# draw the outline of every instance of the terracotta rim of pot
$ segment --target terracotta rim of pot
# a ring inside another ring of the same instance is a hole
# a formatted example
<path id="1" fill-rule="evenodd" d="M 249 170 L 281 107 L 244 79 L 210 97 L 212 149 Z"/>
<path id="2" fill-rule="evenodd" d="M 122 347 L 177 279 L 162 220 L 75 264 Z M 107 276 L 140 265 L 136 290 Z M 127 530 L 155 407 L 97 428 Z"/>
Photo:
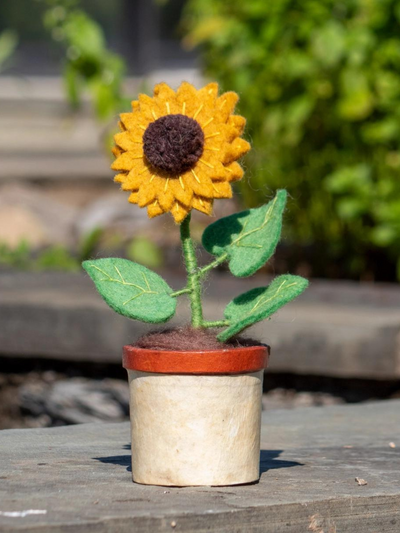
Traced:
<path id="1" fill-rule="evenodd" d="M 200 351 L 179 351 L 155 350 L 140 348 L 127 344 L 123 349 L 123 367 L 128 370 L 133 370 L 152 373 L 177 374 L 238 374 L 256 372 L 266 368 L 270 354 L 270 348 L 266 345 L 247 346 L 228 349 Z"/>

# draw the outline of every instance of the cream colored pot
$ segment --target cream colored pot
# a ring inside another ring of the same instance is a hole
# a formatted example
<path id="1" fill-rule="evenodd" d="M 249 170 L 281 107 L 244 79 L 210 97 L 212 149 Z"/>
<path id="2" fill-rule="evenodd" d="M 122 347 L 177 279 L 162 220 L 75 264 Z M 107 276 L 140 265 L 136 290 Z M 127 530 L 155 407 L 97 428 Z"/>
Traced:
<path id="1" fill-rule="evenodd" d="M 219 485 L 232 485 L 253 482 L 259 479 L 260 433 L 263 368 L 244 373 L 226 374 L 176 374 L 160 372 L 151 372 L 127 368 L 130 388 L 130 410 L 132 437 L 132 475 L 135 482 L 144 484 L 174 486 Z M 256 347 L 265 351 L 265 347 Z"/>

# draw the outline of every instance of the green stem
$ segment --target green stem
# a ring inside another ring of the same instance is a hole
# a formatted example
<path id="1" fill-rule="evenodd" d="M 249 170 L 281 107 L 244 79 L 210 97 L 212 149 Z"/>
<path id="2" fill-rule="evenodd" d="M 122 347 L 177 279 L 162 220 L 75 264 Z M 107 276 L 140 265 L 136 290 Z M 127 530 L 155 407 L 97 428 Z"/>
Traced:
<path id="1" fill-rule="evenodd" d="M 221 320 L 219 321 L 204 321 L 203 323 L 203 327 L 208 328 L 212 328 L 229 326 L 230 322 L 227 320 Z"/>
<path id="2" fill-rule="evenodd" d="M 216 267 L 222 263 L 228 258 L 228 254 L 224 253 L 212 262 L 202 268 L 198 270 L 198 274 L 199 278 L 203 277 L 206 273 Z"/>
<path id="3" fill-rule="evenodd" d="M 192 321 L 192 326 L 195 328 L 201 328 L 203 325 L 203 315 L 201 299 L 201 286 L 199 280 L 198 268 L 194 245 L 190 235 L 190 213 L 181 224 L 180 230 L 182 246 L 188 282 L 187 287 L 191 305 Z"/>
<path id="4" fill-rule="evenodd" d="M 181 295 L 190 293 L 191 291 L 191 289 L 189 288 L 183 288 L 183 289 L 176 291 L 170 294 L 171 297 L 177 297 Z"/>

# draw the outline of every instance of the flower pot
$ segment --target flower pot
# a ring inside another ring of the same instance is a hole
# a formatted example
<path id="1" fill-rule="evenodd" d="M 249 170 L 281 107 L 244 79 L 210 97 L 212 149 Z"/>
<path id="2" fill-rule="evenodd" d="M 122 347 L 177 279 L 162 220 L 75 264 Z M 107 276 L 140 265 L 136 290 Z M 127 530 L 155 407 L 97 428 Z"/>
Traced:
<path id="1" fill-rule="evenodd" d="M 213 351 L 163 351 L 138 348 L 128 345 L 123 348 L 123 366 L 127 369 L 130 388 L 130 410 L 132 437 L 132 471 L 133 481 L 143 484 L 172 486 L 231 485 L 253 482 L 259 479 L 260 431 L 263 372 L 268 360 L 269 350 L 266 346 L 254 346 Z"/>

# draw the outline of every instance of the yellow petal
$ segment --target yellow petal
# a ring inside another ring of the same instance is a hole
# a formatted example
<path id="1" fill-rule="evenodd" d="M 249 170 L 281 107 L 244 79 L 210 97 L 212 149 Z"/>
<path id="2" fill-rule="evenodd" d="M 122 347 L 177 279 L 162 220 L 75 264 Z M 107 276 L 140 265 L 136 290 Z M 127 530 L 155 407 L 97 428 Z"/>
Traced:
<path id="1" fill-rule="evenodd" d="M 228 125 L 233 126 L 236 130 L 237 135 L 239 136 L 243 133 L 246 123 L 246 119 L 243 117 L 239 115 L 231 115 L 228 120 Z"/>
<path id="2" fill-rule="evenodd" d="M 175 92 L 165 83 L 161 83 L 156 85 L 154 89 L 154 99 L 157 104 L 163 115 L 180 113 L 179 104 L 178 104 Z"/>
<path id="3" fill-rule="evenodd" d="M 122 184 L 121 189 L 124 190 L 130 190 L 135 191 L 139 189 L 144 179 L 143 175 L 137 174 L 136 170 L 132 170 L 121 182 Z"/>
<path id="4" fill-rule="evenodd" d="M 139 114 L 137 113 L 133 113 L 129 112 L 127 113 L 121 113 L 120 115 L 120 119 L 123 125 L 126 129 L 131 129 L 135 128 L 138 124 L 139 118 Z"/>
<path id="5" fill-rule="evenodd" d="M 142 148 L 142 144 L 141 137 L 139 140 L 139 137 L 134 135 L 128 131 L 124 131 L 126 132 L 119 133 L 114 136 L 115 143 L 121 148 L 126 151 L 137 151 Z"/>
<path id="6" fill-rule="evenodd" d="M 237 103 L 239 99 L 239 97 L 236 93 L 232 92 L 226 92 L 220 96 L 217 100 L 217 104 L 216 105 L 217 109 L 221 112 L 225 122 L 226 122 L 234 110 Z"/>
<path id="7" fill-rule="evenodd" d="M 177 203 L 176 201 L 171 210 L 171 213 L 176 223 L 179 224 L 185 219 L 190 211 L 190 209 L 182 205 L 178 202 Z"/>
<path id="8" fill-rule="evenodd" d="M 230 182 L 234 182 L 240 180 L 243 176 L 244 172 L 242 168 L 237 162 L 233 162 L 225 167 L 226 173 L 226 179 Z"/>
<path id="9" fill-rule="evenodd" d="M 156 201 L 154 202 L 153 202 L 147 206 L 147 210 L 149 218 L 153 218 L 160 215 L 164 213 L 164 212 L 159 205 L 157 201 Z"/>
<path id="10" fill-rule="evenodd" d="M 114 146 L 112 149 L 113 156 L 114 155 L 117 159 L 124 151 L 119 146 Z"/>
<path id="11" fill-rule="evenodd" d="M 226 179 L 226 169 L 224 165 L 220 161 L 215 158 L 212 158 L 205 154 L 199 159 L 199 160 L 193 170 L 200 181 L 200 185 L 202 186 L 206 185 L 206 190 L 208 190 L 208 186 L 211 185 L 211 180 L 217 179 L 218 180 L 222 180 Z M 194 185 L 194 189 L 196 193 L 201 195 L 208 196 L 207 194 L 202 193 L 197 182 L 197 185 Z M 192 181 L 189 183 L 193 183 Z"/>
<path id="12" fill-rule="evenodd" d="M 193 85 L 187 82 L 183 82 L 180 86 L 177 91 L 177 101 L 181 109 L 181 113 L 186 115 L 190 117 L 193 117 L 199 108 L 201 103 L 197 95 L 197 91 Z M 185 106 L 185 112 L 182 111 L 183 106 Z"/>
<path id="13" fill-rule="evenodd" d="M 114 170 L 130 171 L 135 164 L 136 161 L 140 160 L 145 165 L 144 157 L 142 153 L 141 155 L 139 150 L 138 153 L 126 152 L 122 153 L 113 163 L 110 167 Z"/>
<path id="14" fill-rule="evenodd" d="M 224 157 L 224 163 L 228 164 L 238 159 L 248 152 L 251 148 L 249 143 L 243 139 L 238 137 L 231 143 L 225 152 Z"/>
<path id="15" fill-rule="evenodd" d="M 214 82 L 212 82 L 201 88 L 198 92 L 198 96 L 203 99 L 210 97 L 214 100 L 217 98 L 219 89 L 218 83 Z"/>
<path id="16" fill-rule="evenodd" d="M 194 195 L 193 200 L 193 208 L 204 213 L 204 214 L 211 215 L 212 213 L 213 201 L 207 198 L 202 197 Z"/>
<path id="17" fill-rule="evenodd" d="M 131 193 L 128 199 L 129 202 L 132 203 L 137 204 L 138 202 L 138 193 L 136 192 L 132 192 L 134 193 Z"/>
<path id="18" fill-rule="evenodd" d="M 193 190 L 194 194 L 210 198 L 213 198 L 213 193 L 212 182 L 210 177 L 198 170 L 198 166 L 194 167 L 196 168 L 185 173 L 183 176 L 184 183 L 185 183 Z"/>
<path id="19" fill-rule="evenodd" d="M 157 194 L 157 199 L 162 209 L 166 212 L 170 211 L 172 207 L 176 200 L 171 190 L 163 191 L 165 190 L 159 190 Z"/>
<path id="20" fill-rule="evenodd" d="M 181 180 L 177 179 L 171 179 L 168 186 L 171 190 L 172 193 L 177 200 L 182 204 L 187 207 L 191 206 L 193 196 L 193 192 L 192 188 L 188 186 L 185 182 L 183 177 L 181 177 Z"/>
<path id="21" fill-rule="evenodd" d="M 218 198 L 222 199 L 223 198 L 231 198 L 232 196 L 232 189 L 229 183 L 225 181 L 221 181 L 219 182 L 213 182 L 214 196 L 214 198 L 218 199 Z"/>
<path id="22" fill-rule="evenodd" d="M 162 180 L 156 177 L 152 177 L 144 179 L 139 191 L 138 203 L 140 207 L 144 207 L 153 202 L 157 199 L 158 192 L 160 189 Z"/>
<path id="23" fill-rule="evenodd" d="M 128 173 L 124 172 L 126 173 L 121 173 L 116 175 L 114 178 L 114 182 L 118 183 L 122 183 L 127 179 Z"/>
<path id="24" fill-rule="evenodd" d="M 161 116 L 166 114 L 166 110 L 161 110 L 155 99 L 148 96 L 144 94 L 139 94 L 140 109 L 141 113 L 146 119 L 149 123 L 154 121 L 161 117 Z"/>

